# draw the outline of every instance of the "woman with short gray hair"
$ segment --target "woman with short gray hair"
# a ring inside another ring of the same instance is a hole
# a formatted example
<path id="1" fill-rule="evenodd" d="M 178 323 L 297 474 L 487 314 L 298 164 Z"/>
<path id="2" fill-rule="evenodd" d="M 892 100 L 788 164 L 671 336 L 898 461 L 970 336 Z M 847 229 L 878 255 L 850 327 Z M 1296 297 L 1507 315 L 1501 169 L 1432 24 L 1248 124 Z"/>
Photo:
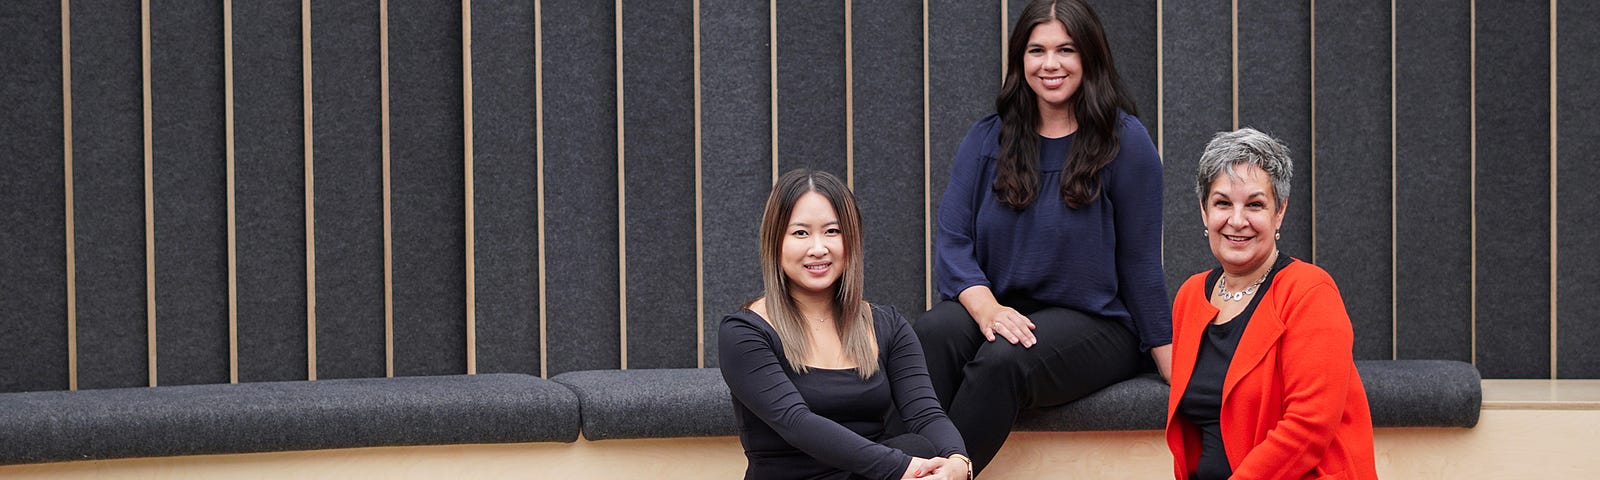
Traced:
<path id="1" fill-rule="evenodd" d="M 1206 146 L 1197 167 L 1196 192 L 1209 245 L 1220 267 L 1193 275 L 1180 287 L 1173 304 L 1173 364 L 1166 439 L 1174 457 L 1175 478 L 1180 480 L 1242 478 L 1376 478 L 1371 419 L 1364 390 L 1352 358 L 1353 330 L 1335 282 L 1323 269 L 1278 252 L 1277 241 L 1289 198 L 1293 164 L 1287 146 L 1262 132 L 1247 128 L 1218 134 Z"/>

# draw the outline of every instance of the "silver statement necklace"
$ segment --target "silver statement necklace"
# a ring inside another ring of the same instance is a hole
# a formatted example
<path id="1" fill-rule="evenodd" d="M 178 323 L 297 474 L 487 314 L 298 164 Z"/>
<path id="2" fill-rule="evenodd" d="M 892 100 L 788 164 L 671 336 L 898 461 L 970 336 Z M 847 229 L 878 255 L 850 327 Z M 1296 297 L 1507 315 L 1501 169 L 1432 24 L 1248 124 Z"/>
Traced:
<path id="1" fill-rule="evenodd" d="M 1241 291 L 1229 292 L 1226 286 L 1227 275 L 1224 271 L 1219 279 L 1217 285 L 1217 294 L 1223 301 L 1242 301 L 1246 295 L 1253 295 L 1264 282 L 1265 279 L 1271 271 L 1271 264 L 1267 271 L 1259 278 Z"/>

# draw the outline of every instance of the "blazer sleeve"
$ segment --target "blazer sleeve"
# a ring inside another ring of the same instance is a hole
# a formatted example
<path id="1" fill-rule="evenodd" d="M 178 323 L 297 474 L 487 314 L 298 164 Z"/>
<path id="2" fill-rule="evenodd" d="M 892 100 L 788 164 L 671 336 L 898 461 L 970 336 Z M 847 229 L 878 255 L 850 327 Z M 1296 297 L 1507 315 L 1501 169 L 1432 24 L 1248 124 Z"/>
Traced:
<path id="1" fill-rule="evenodd" d="M 1128 310 L 1137 329 L 1142 351 L 1173 343 L 1171 308 L 1166 291 L 1162 254 L 1163 176 L 1160 158 L 1143 125 L 1136 118 L 1124 114 L 1120 125 L 1120 152 L 1105 184 L 1107 198 L 1112 202 L 1116 240 L 1115 255 L 1119 296 Z"/>
<path id="2" fill-rule="evenodd" d="M 888 376 L 898 411 L 909 431 L 923 436 L 939 449 L 939 456 L 948 457 L 953 454 L 966 454 L 963 439 L 939 404 L 928 373 L 922 348 L 914 331 L 903 317 L 890 307 L 877 312 L 888 316 L 880 324 L 887 322 L 888 350 L 879 354 L 885 359 L 885 372 Z"/>
<path id="3" fill-rule="evenodd" d="M 1269 431 L 1265 440 L 1253 448 L 1235 470 L 1235 479 L 1298 479 L 1319 464 L 1342 418 L 1352 382 L 1358 381 L 1353 360 L 1353 329 L 1337 289 L 1330 279 L 1310 284 L 1301 296 L 1291 294 L 1287 308 L 1283 311 L 1284 331 L 1280 337 L 1279 370 L 1283 387 L 1283 415 Z"/>
<path id="4" fill-rule="evenodd" d="M 973 125 L 959 147 L 938 212 L 938 228 L 935 240 L 936 257 L 935 269 L 939 292 L 944 299 L 956 299 L 962 291 L 973 286 L 991 286 L 978 261 L 975 240 L 976 218 L 979 205 L 990 188 L 983 183 L 985 161 L 993 149 L 1001 125 L 997 115 L 991 115 Z"/>
<path id="5" fill-rule="evenodd" d="M 813 413 L 786 374 L 774 349 L 776 344 L 767 333 L 747 319 L 731 315 L 720 325 L 718 336 L 721 371 L 733 397 L 776 431 L 786 442 L 822 463 L 870 478 L 899 479 L 912 460 L 910 456 L 899 450 L 870 441 L 832 420 Z"/>

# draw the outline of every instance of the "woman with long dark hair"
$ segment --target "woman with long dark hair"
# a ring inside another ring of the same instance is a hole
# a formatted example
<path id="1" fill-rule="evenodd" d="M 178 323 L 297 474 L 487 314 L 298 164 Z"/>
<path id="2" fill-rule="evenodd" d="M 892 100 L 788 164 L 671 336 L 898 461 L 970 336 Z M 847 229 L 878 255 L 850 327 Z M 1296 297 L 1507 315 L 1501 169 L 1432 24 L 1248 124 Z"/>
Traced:
<path id="1" fill-rule="evenodd" d="M 970 478 L 970 464 L 961 438 L 940 407 L 929 384 L 921 348 L 909 324 L 894 308 L 864 302 L 861 218 L 852 193 L 837 177 L 824 172 L 797 170 L 784 175 L 772 188 L 760 228 L 760 251 L 764 295 L 722 320 L 718 333 L 720 368 L 732 394 L 741 440 L 749 462 L 746 479 L 829 479 Z M 895 436 L 887 435 L 885 421 L 893 410 L 910 432 Z"/>
<path id="2" fill-rule="evenodd" d="M 1064 404 L 1139 373 L 1147 351 L 1164 377 L 1170 366 L 1171 320 L 1161 261 L 1162 175 L 1159 156 L 1121 86 L 1101 24 L 1092 9 L 1081 0 L 1038 0 L 1027 5 L 1009 39 L 1006 76 L 996 101 L 997 113 L 975 123 L 961 144 L 938 214 L 936 272 L 941 301 L 917 321 L 935 391 L 965 440 L 979 471 L 998 453 L 1021 408 Z"/>

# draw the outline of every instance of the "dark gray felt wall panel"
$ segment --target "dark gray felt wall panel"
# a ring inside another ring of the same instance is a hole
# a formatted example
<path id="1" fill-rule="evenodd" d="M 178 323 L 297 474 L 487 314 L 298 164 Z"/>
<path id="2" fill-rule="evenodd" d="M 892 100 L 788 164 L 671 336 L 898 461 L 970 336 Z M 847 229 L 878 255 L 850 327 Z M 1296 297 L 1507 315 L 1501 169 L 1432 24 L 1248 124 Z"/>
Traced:
<path id="1" fill-rule="evenodd" d="M 0 66 L 0 101 L 8 106 L 0 116 L 0 130 L 6 133 L 0 143 L 0 190 L 0 234 L 0 392 L 67 389 L 68 385 L 65 208 L 65 192 L 60 3 L 16 3 L 0 5 L 0 29 L 12 32 L 5 63 Z"/>
<path id="2" fill-rule="evenodd" d="M 148 386 L 145 247 L 141 32 L 140 5 L 130 2 L 99 0 L 78 0 L 71 5 L 74 185 L 74 207 L 79 389 Z"/>
<path id="3" fill-rule="evenodd" d="M 921 22 L 904 21 L 921 17 L 922 5 L 920 1 L 901 0 L 895 1 L 858 1 L 853 4 L 852 13 L 854 76 L 854 139 L 855 191 L 863 219 L 866 292 L 868 301 L 892 305 L 903 314 L 915 319 L 925 308 L 925 258 L 923 114 L 923 86 Z"/>
<path id="4" fill-rule="evenodd" d="M 928 27 L 929 165 L 928 169 L 929 217 L 936 237 L 938 208 L 944 194 L 953 162 L 962 140 L 972 125 L 994 111 L 994 99 L 1000 84 L 1000 10 L 989 4 L 960 0 L 929 0 Z M 917 318 L 921 312 L 906 312 L 908 317 Z M 933 272 L 928 272 L 927 282 L 933 282 Z M 932 301 L 940 301 L 936 289 Z"/>
<path id="5" fill-rule="evenodd" d="M 1550 374 L 1550 190 L 1549 3 L 1530 0 L 1482 3 L 1477 6 L 1477 130 L 1479 138 L 1476 165 L 1477 275 L 1477 366 L 1485 378 L 1548 378 Z"/>
<path id="6" fill-rule="evenodd" d="M 1205 145 L 1216 132 L 1230 129 L 1232 122 L 1230 2 L 1226 0 L 1212 0 L 1205 2 L 1169 2 L 1164 4 L 1163 16 L 1167 33 L 1163 38 L 1165 84 L 1185 87 L 1166 89 L 1165 123 L 1172 126 L 1166 131 L 1163 155 L 1163 181 L 1164 267 L 1169 295 L 1174 294 L 1185 279 L 1197 272 L 1215 267 L 1216 263 L 1202 234 L 1205 230 L 1195 192 L 1195 166 Z"/>
<path id="7" fill-rule="evenodd" d="M 477 2 L 472 5 L 472 32 L 474 179 L 476 322 L 477 371 L 481 373 L 539 373 L 538 214 L 537 142 L 534 5 L 532 0 L 508 2 Z"/>
<path id="8" fill-rule="evenodd" d="M 267 2 L 242 2 L 233 6 L 234 70 L 235 213 L 237 282 L 238 374 L 240 382 L 301 380 L 308 378 L 307 363 L 305 205 L 301 16 L 300 3 L 293 0 L 274 0 Z"/>
<path id="9" fill-rule="evenodd" d="M 1448 0 L 1396 3 L 1396 122 L 1395 263 L 1396 353 L 1401 359 L 1435 359 L 1472 361 L 1472 233 L 1471 4 Z M 1338 195 L 1331 191 L 1324 198 L 1330 201 Z"/>
<path id="10" fill-rule="evenodd" d="M 1562 2 L 1557 5 L 1558 59 L 1557 111 L 1558 119 L 1558 258 L 1558 316 L 1557 375 L 1561 378 L 1600 378 L 1600 353 L 1590 346 L 1600 333 L 1600 278 L 1600 230 L 1593 219 L 1600 217 L 1600 195 L 1595 195 L 1594 186 L 1600 183 L 1600 135 L 1595 132 L 1600 120 L 1593 107 L 1600 104 L 1600 92 L 1590 80 L 1600 75 L 1600 63 L 1593 54 L 1600 46 L 1600 33 L 1586 26 L 1600 25 L 1600 6 L 1593 2 Z"/>
<path id="11" fill-rule="evenodd" d="M 1135 104 L 1136 112 L 1154 141 L 1160 135 L 1157 126 L 1158 98 L 1157 22 L 1158 18 L 1157 6 L 1155 0 L 1090 0 L 1090 4 L 1100 18 L 1112 50 L 1113 59 L 1127 94 Z"/>
<path id="12" fill-rule="evenodd" d="M 624 3 L 622 12 L 624 107 L 627 274 L 627 368 L 678 368 L 699 366 L 695 252 L 696 214 L 695 210 L 694 3 L 689 0 L 672 0 L 647 3 Z"/>
<path id="13" fill-rule="evenodd" d="M 317 378 L 322 379 L 380 377 L 386 374 L 382 158 L 381 66 L 378 4 L 351 2 L 313 2 L 311 16 L 314 183 L 317 297 Z"/>
<path id="14" fill-rule="evenodd" d="M 720 319 L 761 294 L 762 284 L 758 251 L 758 227 L 772 179 L 769 15 L 765 3 L 737 0 L 702 0 L 700 16 L 701 40 L 701 106 L 702 236 L 704 283 L 704 364 L 710 368 L 718 365 L 716 333 Z"/>
<path id="15" fill-rule="evenodd" d="M 1270 0 L 1238 0 L 1238 127 L 1251 127 L 1273 136 L 1287 145 L 1295 164 L 1288 207 L 1281 229 L 1282 237 L 1277 243 L 1280 251 L 1304 260 L 1316 262 L 1312 236 L 1312 219 L 1315 209 L 1315 192 L 1311 189 L 1314 165 L 1312 160 L 1310 46 L 1310 10 L 1308 2 L 1299 3 Z M 1185 85 L 1177 82 L 1167 82 L 1171 86 Z M 1178 129 L 1178 122 L 1167 122 Z M 1192 158 L 1199 159 L 1197 150 Z"/>
<path id="16" fill-rule="evenodd" d="M 154 199 L 157 380 L 159 386 L 229 382 L 228 297 L 228 268 L 227 264 L 223 45 L 221 4 L 190 0 L 151 4 L 150 11 Z"/>
<path id="17" fill-rule="evenodd" d="M 845 18 L 843 2 L 777 2 L 777 106 L 779 174 L 798 168 L 822 169 L 843 179 L 847 177 L 846 125 L 849 120 L 846 110 L 845 43 Z"/>
<path id="18" fill-rule="evenodd" d="M 545 104 L 545 239 L 546 257 L 547 373 L 620 367 L 619 245 L 618 241 L 616 59 L 615 14 L 612 3 L 577 0 L 549 1 L 541 5 L 544 62 L 542 91 Z"/>
<path id="19" fill-rule="evenodd" d="M 1319 77 L 1334 80 L 1319 82 L 1316 92 L 1317 189 L 1328 194 L 1318 196 L 1316 241 L 1318 263 L 1336 279 L 1355 333 L 1354 352 L 1357 359 L 1393 359 L 1393 298 L 1391 256 L 1393 215 L 1391 161 L 1389 8 L 1387 4 L 1358 0 L 1333 0 L 1319 3 L 1317 14 L 1316 70 Z"/>
<path id="20" fill-rule="evenodd" d="M 466 373 L 465 315 L 464 170 L 461 14 L 460 5 L 422 0 L 396 0 L 389 4 L 391 152 L 391 208 L 393 252 L 394 370 L 395 376 L 453 374 Z"/>

